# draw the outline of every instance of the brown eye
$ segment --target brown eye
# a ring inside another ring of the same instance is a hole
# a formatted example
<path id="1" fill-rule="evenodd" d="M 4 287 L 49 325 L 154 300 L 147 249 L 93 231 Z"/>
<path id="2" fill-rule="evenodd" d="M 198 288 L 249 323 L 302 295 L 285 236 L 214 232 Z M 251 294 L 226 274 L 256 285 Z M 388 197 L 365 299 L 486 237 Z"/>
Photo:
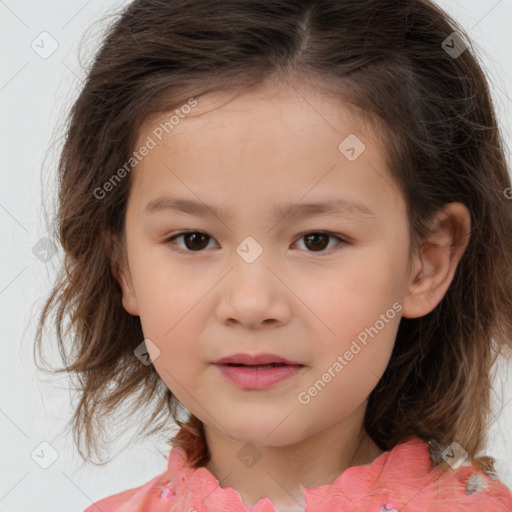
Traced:
<path id="1" fill-rule="evenodd" d="M 194 231 L 183 231 L 168 238 L 165 243 L 169 245 L 171 250 L 178 252 L 200 252 L 208 247 L 208 242 L 213 239 L 205 233 Z M 319 231 L 317 232 L 310 232 L 302 235 L 297 243 L 304 240 L 304 244 L 307 252 L 329 252 L 325 250 L 329 245 L 329 242 L 333 239 L 338 240 L 338 246 L 350 244 L 350 242 L 332 233 L 328 232 Z M 182 238 L 184 243 L 180 244 L 173 241 Z M 335 251 L 339 247 L 334 247 Z"/>
<path id="2" fill-rule="evenodd" d="M 302 235 L 299 241 L 304 240 L 304 244 L 308 252 L 329 252 L 325 250 L 329 243 L 330 239 L 336 239 L 339 241 L 338 245 L 348 244 L 348 242 L 340 237 L 331 233 L 319 231 L 320 232 L 312 232 Z"/>
<path id="3" fill-rule="evenodd" d="M 310 234 L 305 236 L 306 244 L 307 247 L 315 251 L 318 250 L 323 250 L 328 244 L 328 240 L 329 236 L 323 233 L 316 233 Z"/>
<path id="4" fill-rule="evenodd" d="M 207 234 L 196 232 L 192 232 L 194 233 L 189 233 L 184 235 L 185 246 L 189 249 L 194 250 L 200 250 L 206 247 L 207 243 L 205 244 L 209 238 Z"/>
<path id="5" fill-rule="evenodd" d="M 207 247 L 209 241 L 211 237 L 205 233 L 192 231 L 190 232 L 185 232 L 179 233 L 167 239 L 165 243 L 172 243 L 172 245 L 179 245 L 174 243 L 174 239 L 183 238 L 185 248 L 181 250 L 183 250 L 186 252 L 197 252 L 202 250 Z M 171 249 L 179 251 L 180 248 L 176 249 Z"/>

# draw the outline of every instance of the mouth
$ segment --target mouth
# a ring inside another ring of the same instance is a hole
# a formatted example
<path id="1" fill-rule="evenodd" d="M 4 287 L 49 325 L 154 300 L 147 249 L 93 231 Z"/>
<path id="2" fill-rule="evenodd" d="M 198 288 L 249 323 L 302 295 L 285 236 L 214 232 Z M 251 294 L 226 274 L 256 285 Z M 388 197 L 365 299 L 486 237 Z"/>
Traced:
<path id="1" fill-rule="evenodd" d="M 254 355 L 245 353 L 240 353 L 225 357 L 224 357 L 214 362 L 214 364 L 238 367 L 243 367 L 255 369 L 266 368 L 273 368 L 281 366 L 304 366 L 303 364 L 289 360 L 277 355 L 264 353 Z"/>
<path id="2" fill-rule="evenodd" d="M 267 364 L 251 365 L 241 364 L 229 363 L 225 363 L 225 366 L 238 367 L 250 369 L 264 369 L 281 367 L 288 366 L 303 366 L 301 365 L 290 365 L 283 363 L 273 363 Z"/>

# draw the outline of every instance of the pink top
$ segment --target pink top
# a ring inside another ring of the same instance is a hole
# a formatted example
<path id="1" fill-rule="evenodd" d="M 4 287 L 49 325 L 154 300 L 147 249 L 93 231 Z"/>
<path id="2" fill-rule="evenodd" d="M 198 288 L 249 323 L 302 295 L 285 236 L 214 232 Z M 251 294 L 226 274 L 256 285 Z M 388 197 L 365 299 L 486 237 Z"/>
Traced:
<path id="1" fill-rule="evenodd" d="M 512 496 L 510 491 L 503 483 L 476 469 L 468 462 L 442 476 L 434 472 L 427 444 L 418 438 L 411 436 L 408 440 L 383 453 L 369 465 L 349 467 L 331 484 L 303 490 L 306 504 L 304 512 L 512 512 Z M 142 486 L 105 498 L 88 507 L 85 512 L 276 512 L 270 498 L 261 498 L 251 509 L 244 506 L 240 494 L 231 487 L 222 488 L 211 472 L 203 467 L 195 469 L 186 466 L 183 452 L 175 447 L 170 450 L 167 470 Z"/>

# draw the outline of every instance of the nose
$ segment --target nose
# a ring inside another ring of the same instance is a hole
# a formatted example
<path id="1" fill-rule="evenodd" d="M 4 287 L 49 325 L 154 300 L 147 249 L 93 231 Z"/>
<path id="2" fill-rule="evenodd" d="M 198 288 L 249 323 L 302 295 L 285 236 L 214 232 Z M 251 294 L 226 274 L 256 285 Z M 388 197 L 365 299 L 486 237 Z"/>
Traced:
<path id="1" fill-rule="evenodd" d="M 221 284 L 221 292 L 217 312 L 218 321 L 229 326 L 238 326 L 251 330 L 267 327 L 276 327 L 281 326 L 289 322 L 291 314 L 290 296 L 293 296 L 292 292 L 287 288 L 285 276 L 280 275 L 279 270 L 270 266 L 268 260 L 262 255 L 250 264 L 237 255 L 233 263 L 233 267 Z"/>

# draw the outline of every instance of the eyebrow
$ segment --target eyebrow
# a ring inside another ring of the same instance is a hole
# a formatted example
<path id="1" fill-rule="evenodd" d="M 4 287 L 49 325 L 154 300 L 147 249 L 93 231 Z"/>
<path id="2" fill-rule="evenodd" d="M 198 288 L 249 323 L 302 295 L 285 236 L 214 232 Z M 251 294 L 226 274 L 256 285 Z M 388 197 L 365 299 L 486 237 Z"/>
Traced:
<path id="1" fill-rule="evenodd" d="M 376 219 L 375 214 L 368 206 L 360 202 L 355 202 L 342 198 L 331 198 L 319 203 L 293 203 L 274 207 L 273 213 L 276 218 L 282 218 L 288 215 L 296 217 L 303 217 L 319 215 L 348 216 L 361 217 L 367 219 Z M 150 201 L 145 208 L 144 213 L 155 213 L 165 211 L 171 211 L 203 217 L 214 217 L 230 219 L 234 216 L 233 212 L 224 208 L 206 204 L 202 202 L 184 198 L 163 196 Z"/>

